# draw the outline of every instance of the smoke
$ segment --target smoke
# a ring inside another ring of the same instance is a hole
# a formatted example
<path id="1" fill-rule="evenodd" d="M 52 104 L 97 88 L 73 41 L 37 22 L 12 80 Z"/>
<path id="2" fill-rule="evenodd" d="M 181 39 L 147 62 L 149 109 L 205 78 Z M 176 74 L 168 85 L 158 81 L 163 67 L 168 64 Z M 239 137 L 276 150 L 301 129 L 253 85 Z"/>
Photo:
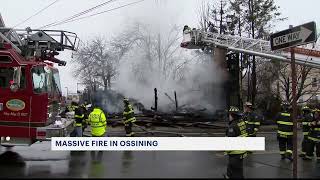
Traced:
<path id="1" fill-rule="evenodd" d="M 215 110 L 223 108 L 225 100 L 222 97 L 222 71 L 215 63 L 211 55 L 207 55 L 191 50 L 183 49 L 179 47 L 181 40 L 183 26 L 175 28 L 174 16 L 178 16 L 175 12 L 170 10 L 165 4 L 159 6 L 151 5 L 146 12 L 147 17 L 139 17 L 139 20 L 134 19 L 135 23 L 140 24 L 139 35 L 143 40 L 133 47 L 121 61 L 118 73 L 120 73 L 113 85 L 113 89 L 121 93 L 127 97 L 137 99 L 148 109 L 154 106 L 154 88 L 158 89 L 158 110 L 167 112 L 175 109 L 175 104 L 165 94 L 167 93 L 174 101 L 174 91 L 176 91 L 179 107 L 199 109 L 206 108 L 207 112 L 214 113 Z M 166 56 L 167 51 L 172 52 L 172 56 Z M 172 44 L 170 44 L 174 38 L 179 38 Z"/>
<path id="2" fill-rule="evenodd" d="M 119 42 L 123 40 L 123 37 L 130 37 L 127 39 L 139 39 L 121 59 L 119 64 L 118 75 L 112 84 L 113 91 L 101 92 L 97 94 L 97 98 L 106 100 L 103 103 L 108 112 L 117 112 L 121 111 L 123 105 L 122 100 L 123 96 L 135 99 L 143 104 L 147 110 L 154 106 L 154 88 L 158 89 L 158 110 L 168 112 L 175 110 L 174 95 L 175 90 L 177 94 L 178 106 L 182 109 L 205 109 L 209 113 L 214 113 L 216 110 L 224 107 L 224 99 L 222 98 L 223 88 L 222 71 L 215 63 L 211 55 L 207 55 L 197 50 L 188 50 L 179 47 L 182 40 L 182 31 L 183 25 L 176 25 L 177 13 L 165 4 L 158 5 L 153 3 L 144 11 L 142 16 L 137 17 L 127 21 L 122 32 L 119 32 L 118 37 L 120 37 Z"/>
<path id="3" fill-rule="evenodd" d="M 182 55 L 189 57 L 189 60 L 183 69 L 183 78 L 179 79 L 173 79 L 171 75 L 168 79 L 164 79 L 160 71 L 157 71 L 157 63 L 150 63 L 147 59 L 143 58 L 143 53 L 139 52 L 139 50 L 134 50 L 121 62 L 119 72 L 119 77 L 114 85 L 114 89 L 125 95 L 127 97 L 134 98 L 138 100 L 148 109 L 154 106 L 154 88 L 157 88 L 158 92 L 158 109 L 166 112 L 175 110 L 175 104 L 165 95 L 168 94 L 174 101 L 174 91 L 176 91 L 178 103 L 180 107 L 182 106 L 197 109 L 201 109 L 206 108 L 208 112 L 213 113 L 218 109 L 222 108 L 224 103 L 221 97 L 221 84 L 223 83 L 220 70 L 218 69 L 211 56 L 207 55 L 203 55 L 199 58 L 195 58 L 192 54 L 186 52 Z M 139 66 L 139 72 L 135 74 L 134 69 Z"/>

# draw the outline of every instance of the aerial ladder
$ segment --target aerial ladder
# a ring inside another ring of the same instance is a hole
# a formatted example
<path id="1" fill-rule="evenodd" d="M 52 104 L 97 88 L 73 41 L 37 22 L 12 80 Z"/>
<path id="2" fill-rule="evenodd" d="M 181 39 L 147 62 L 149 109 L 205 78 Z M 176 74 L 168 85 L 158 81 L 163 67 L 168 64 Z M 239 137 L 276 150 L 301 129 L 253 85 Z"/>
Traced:
<path id="1" fill-rule="evenodd" d="M 192 30 L 189 26 L 185 26 L 183 32 L 183 39 L 180 45 L 182 48 L 191 49 L 201 49 L 205 52 L 220 54 L 217 56 L 221 59 L 216 60 L 220 65 L 224 63 L 223 61 L 226 60 L 227 64 L 230 63 L 234 65 L 224 65 L 228 70 L 229 75 L 226 82 L 225 81 L 223 85 L 224 91 L 223 91 L 226 101 L 226 107 L 233 105 L 240 107 L 242 107 L 240 91 L 239 78 L 239 57 L 238 53 L 242 53 L 247 55 L 251 55 L 261 57 L 263 61 L 277 60 L 281 62 L 290 63 L 291 59 L 287 49 L 282 50 L 272 51 L 271 48 L 270 42 L 265 40 L 259 39 L 255 39 L 231 35 L 215 33 L 211 32 L 207 32 L 203 30 L 194 28 Z M 311 58 L 295 57 L 296 64 L 314 68 L 320 69 L 320 61 L 314 60 Z M 221 56 L 222 53 L 225 56 Z"/>
<path id="2" fill-rule="evenodd" d="M 270 42 L 265 40 L 248 38 L 239 36 L 222 34 L 216 33 L 208 32 L 198 29 L 186 27 L 183 33 L 183 40 L 180 46 L 184 48 L 191 49 L 205 49 L 220 48 L 235 52 L 262 57 L 265 61 L 271 59 L 289 63 L 291 62 L 291 58 L 286 50 L 282 50 L 272 51 L 271 48 Z M 310 67 L 316 68 L 320 68 L 320 61 L 316 61 L 308 58 L 304 58 L 296 57 L 296 64 L 303 65 Z"/>

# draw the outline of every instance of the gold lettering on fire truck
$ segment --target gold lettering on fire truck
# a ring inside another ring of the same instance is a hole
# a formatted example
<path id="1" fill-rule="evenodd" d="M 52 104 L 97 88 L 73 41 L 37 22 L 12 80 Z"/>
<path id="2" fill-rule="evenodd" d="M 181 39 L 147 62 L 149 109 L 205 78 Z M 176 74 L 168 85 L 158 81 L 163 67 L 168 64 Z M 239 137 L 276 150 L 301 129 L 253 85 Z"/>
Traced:
<path id="1" fill-rule="evenodd" d="M 14 111 L 20 111 L 24 109 L 25 108 L 25 104 L 24 101 L 17 99 L 12 99 L 8 101 L 7 100 L 6 106 L 9 110 Z"/>
<path id="2" fill-rule="evenodd" d="M 13 112 L 4 112 L 3 114 L 6 116 L 22 117 L 24 117 L 28 116 L 28 113 Z"/>

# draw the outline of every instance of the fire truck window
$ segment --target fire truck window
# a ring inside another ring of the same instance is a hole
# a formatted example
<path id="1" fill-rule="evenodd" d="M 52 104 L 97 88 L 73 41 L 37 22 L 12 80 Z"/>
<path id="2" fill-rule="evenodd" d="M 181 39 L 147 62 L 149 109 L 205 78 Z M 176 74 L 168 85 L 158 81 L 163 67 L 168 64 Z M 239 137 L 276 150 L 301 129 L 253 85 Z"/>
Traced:
<path id="1" fill-rule="evenodd" d="M 61 92 L 61 88 L 60 79 L 58 71 L 55 71 L 53 75 L 53 80 L 54 82 L 53 83 L 55 87 L 55 90 L 56 88 L 58 92 Z"/>
<path id="2" fill-rule="evenodd" d="M 51 92 L 49 93 L 53 92 L 53 81 L 52 83 L 53 79 L 53 74 L 51 69 L 47 67 L 44 68 L 46 75 L 46 82 L 47 92 Z"/>
<path id="3" fill-rule="evenodd" d="M 10 84 L 11 79 L 12 80 L 14 72 L 14 69 L 11 67 L 0 67 L 0 87 L 3 88 L 9 88 Z"/>
<path id="4" fill-rule="evenodd" d="M 46 73 L 44 70 L 45 69 L 41 66 L 37 67 L 32 68 L 32 72 L 33 86 L 34 92 L 39 93 L 47 92 Z"/>
<path id="5" fill-rule="evenodd" d="M 20 87 L 22 89 L 26 88 L 26 80 L 25 71 L 25 67 L 22 67 L 21 70 Z"/>
<path id="6" fill-rule="evenodd" d="M 0 63 L 10 63 L 11 61 L 10 57 L 8 56 L 0 56 Z"/>

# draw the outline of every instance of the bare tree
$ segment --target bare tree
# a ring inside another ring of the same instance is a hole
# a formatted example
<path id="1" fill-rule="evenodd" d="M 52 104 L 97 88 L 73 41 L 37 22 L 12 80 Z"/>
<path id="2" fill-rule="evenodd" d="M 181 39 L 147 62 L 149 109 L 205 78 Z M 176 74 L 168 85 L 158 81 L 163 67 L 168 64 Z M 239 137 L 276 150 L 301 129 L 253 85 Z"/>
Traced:
<path id="1" fill-rule="evenodd" d="M 159 80 L 161 82 L 165 81 L 169 78 L 174 78 L 181 77 L 181 73 L 182 68 L 186 63 L 186 59 L 182 62 L 178 60 L 183 60 L 181 54 L 181 50 L 179 47 L 181 30 L 177 26 L 173 26 L 168 33 L 155 32 L 151 30 L 149 26 L 138 22 L 125 29 L 128 29 L 117 36 L 111 44 L 119 49 L 123 52 L 133 51 L 136 52 L 135 57 L 138 54 L 142 56 L 140 61 L 134 62 L 132 69 L 135 76 L 137 78 L 143 83 L 147 83 L 149 74 L 158 74 Z"/>
<path id="2" fill-rule="evenodd" d="M 74 77 L 80 77 L 83 83 L 87 84 L 93 87 L 96 83 L 102 85 L 105 89 L 111 88 L 111 81 L 117 74 L 117 70 L 119 63 L 120 58 L 124 52 L 124 50 L 119 50 L 117 51 L 110 46 L 109 46 L 105 39 L 100 37 L 96 37 L 96 38 L 84 44 L 76 54 L 73 62 L 76 64 L 76 68 L 74 72 Z"/>
<path id="3" fill-rule="evenodd" d="M 308 97 L 302 101 L 300 101 L 300 103 L 307 102 L 315 96 L 316 96 L 320 89 L 320 87 L 317 82 L 313 82 L 313 78 L 317 78 L 317 73 L 318 75 L 319 71 L 306 66 L 297 65 L 297 97 L 298 101 L 302 96 L 308 95 L 310 97 Z M 279 83 L 280 91 L 284 93 L 285 99 L 287 101 L 291 103 L 293 99 L 291 89 L 292 91 L 292 83 L 290 65 L 291 64 L 279 63 L 278 69 L 279 71 L 279 80 L 278 78 Z"/>

